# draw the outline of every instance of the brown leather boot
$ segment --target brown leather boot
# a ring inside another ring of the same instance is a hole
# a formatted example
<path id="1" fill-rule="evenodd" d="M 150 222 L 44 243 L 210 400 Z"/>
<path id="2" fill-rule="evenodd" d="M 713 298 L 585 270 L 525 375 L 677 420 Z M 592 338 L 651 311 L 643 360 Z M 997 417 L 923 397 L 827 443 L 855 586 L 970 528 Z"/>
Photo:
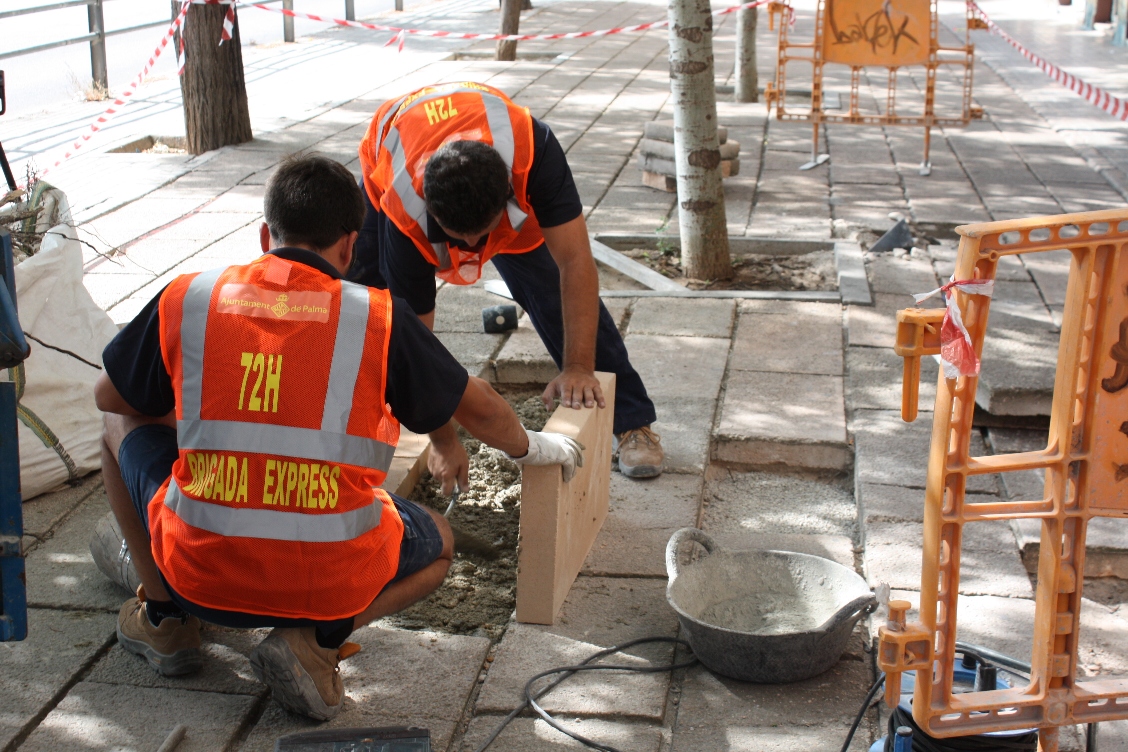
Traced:
<path id="1" fill-rule="evenodd" d="M 346 642 L 338 649 L 321 648 L 317 643 L 314 627 L 297 628 L 276 628 L 251 652 L 250 661 L 256 677 L 271 688 L 275 700 L 287 710 L 319 720 L 329 720 L 336 716 L 343 705 L 344 692 L 338 666 L 340 661 L 360 650 L 358 645 Z"/>

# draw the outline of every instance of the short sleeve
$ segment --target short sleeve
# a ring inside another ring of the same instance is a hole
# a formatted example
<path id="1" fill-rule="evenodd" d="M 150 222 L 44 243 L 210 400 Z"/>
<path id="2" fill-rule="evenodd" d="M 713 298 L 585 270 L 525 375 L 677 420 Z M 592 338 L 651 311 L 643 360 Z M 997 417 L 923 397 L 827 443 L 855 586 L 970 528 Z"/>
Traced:
<path id="1" fill-rule="evenodd" d="M 160 334 L 159 303 L 163 289 L 110 342 L 103 351 L 103 364 L 106 374 L 124 400 L 137 411 L 147 416 L 158 417 L 166 415 L 175 408 L 175 397 L 171 379 L 164 362 L 161 350 Z"/>
<path id="2" fill-rule="evenodd" d="M 415 434 L 425 434 L 438 429 L 450 421 L 459 405 L 469 380 L 468 373 L 415 314 L 403 299 L 393 297 L 392 325 L 389 342 L 385 398 L 397 420 Z"/>
<path id="3" fill-rule="evenodd" d="M 533 118 L 534 158 L 527 185 L 527 198 L 541 227 L 554 227 L 564 224 L 582 215 L 583 207 L 562 146 L 547 125 Z"/>

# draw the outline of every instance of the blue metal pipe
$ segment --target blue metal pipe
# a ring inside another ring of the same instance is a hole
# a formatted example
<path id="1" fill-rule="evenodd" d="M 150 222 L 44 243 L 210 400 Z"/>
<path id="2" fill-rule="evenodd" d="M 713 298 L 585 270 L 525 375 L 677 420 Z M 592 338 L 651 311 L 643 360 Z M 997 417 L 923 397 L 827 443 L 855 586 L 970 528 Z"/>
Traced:
<path id="1" fill-rule="evenodd" d="M 22 543 L 23 527 L 16 408 L 15 384 L 9 381 L 0 383 L 0 641 L 24 640 L 27 634 L 26 585 Z M 16 314 L 14 275 L 10 234 L 5 230 L 0 230 L 0 359 L 5 367 L 13 367 L 26 358 L 29 350 Z"/>

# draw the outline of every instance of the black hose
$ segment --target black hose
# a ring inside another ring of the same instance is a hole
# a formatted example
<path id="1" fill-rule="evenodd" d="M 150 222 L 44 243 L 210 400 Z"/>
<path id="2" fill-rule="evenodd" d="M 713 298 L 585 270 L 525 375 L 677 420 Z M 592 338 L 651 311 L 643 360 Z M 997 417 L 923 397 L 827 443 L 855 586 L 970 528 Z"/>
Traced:
<path id="1" fill-rule="evenodd" d="M 496 739 L 508 724 L 530 706 L 541 718 L 553 728 L 591 748 L 605 752 L 620 752 L 616 748 L 596 742 L 563 727 L 546 711 L 535 702 L 568 678 L 581 671 L 608 670 L 641 673 L 658 673 L 692 667 L 700 661 L 695 657 L 681 663 L 653 666 L 594 664 L 597 660 L 640 644 L 653 643 L 671 643 L 682 646 L 692 651 L 690 644 L 682 639 L 662 636 L 640 638 L 596 652 L 577 665 L 550 669 L 534 676 L 526 684 L 524 689 L 525 701 L 509 713 L 475 752 L 484 752 Z M 533 691 L 534 682 L 555 674 L 562 674 L 539 690 Z"/>
<path id="2" fill-rule="evenodd" d="M 997 736 L 977 735 L 937 739 L 931 737 L 917 726 L 911 714 L 898 705 L 892 711 L 890 715 L 884 752 L 892 752 L 894 747 L 894 738 L 898 727 L 907 726 L 913 730 L 912 745 L 913 752 L 1036 752 L 1038 745 L 1038 732 L 1034 730 L 1020 735 L 1004 737 Z"/>
<path id="3" fill-rule="evenodd" d="M 865 714 L 870 708 L 877 691 L 881 688 L 885 681 L 884 673 L 874 684 L 870 689 L 848 733 L 840 752 L 846 752 L 851 744 L 857 729 L 861 722 Z"/>

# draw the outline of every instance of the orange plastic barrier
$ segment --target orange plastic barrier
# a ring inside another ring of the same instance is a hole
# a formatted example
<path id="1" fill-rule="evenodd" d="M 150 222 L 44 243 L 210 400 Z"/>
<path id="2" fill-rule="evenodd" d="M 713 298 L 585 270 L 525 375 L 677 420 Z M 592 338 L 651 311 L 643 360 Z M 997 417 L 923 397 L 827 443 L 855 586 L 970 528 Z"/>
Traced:
<path id="1" fill-rule="evenodd" d="M 939 377 L 925 497 L 920 623 L 905 623 L 906 601 L 890 603 L 890 622 L 881 629 L 878 663 L 887 676 L 886 701 L 898 701 L 901 671 L 918 670 L 913 706 L 914 720 L 934 738 L 1038 727 L 1042 750 L 1056 750 L 1059 726 L 1128 718 L 1128 679 L 1080 679 L 1076 673 L 1087 524 L 1096 516 L 1128 518 L 1128 406 L 1128 209 L 969 225 L 957 228 L 962 237 L 953 280 L 993 280 L 1001 256 L 1067 249 L 1072 255 L 1060 341 L 1048 444 L 1040 451 L 970 458 L 969 445 L 978 376 Z M 957 629 L 962 534 L 966 525 L 1014 518 L 1041 519 L 1042 525 L 1030 684 L 1009 689 L 953 694 L 952 681 Z M 896 351 L 906 358 L 903 416 L 910 421 L 915 413 L 919 357 L 940 352 L 938 328 L 944 311 L 909 309 L 899 312 Z M 1042 499 L 969 504 L 964 497 L 968 476 L 1044 468 L 1047 476 Z M 981 357 L 991 298 L 954 291 L 976 355 Z"/>
<path id="2" fill-rule="evenodd" d="M 937 0 L 818 0 L 814 38 L 808 42 L 792 42 L 787 18 L 792 11 L 786 2 L 769 3 L 769 19 L 772 26 L 780 20 L 775 82 L 767 85 L 765 95 L 769 108 L 774 104 L 778 120 L 808 120 L 813 128 L 812 160 L 801 169 L 807 169 L 825 161 L 827 157 L 818 153 L 820 123 L 843 123 L 873 125 L 915 125 L 924 127 L 924 144 L 921 174 L 926 176 L 931 170 L 929 158 L 932 126 L 962 126 L 983 113 L 971 104 L 974 47 L 966 34 L 963 47 L 942 47 L 938 40 Z M 923 111 L 902 115 L 897 112 L 898 68 L 918 65 L 926 67 L 926 77 Z M 841 64 L 851 67 L 849 107 L 845 113 L 832 113 L 825 109 L 823 71 L 825 64 Z M 887 72 L 887 88 L 884 111 L 867 115 L 859 110 L 859 88 L 862 67 L 884 67 Z M 960 112 L 946 115 L 936 115 L 936 71 L 942 66 L 961 68 L 962 96 Z M 813 65 L 810 109 L 804 113 L 787 110 L 787 65 L 793 62 Z M 967 31 L 987 27 L 968 6 Z"/>

